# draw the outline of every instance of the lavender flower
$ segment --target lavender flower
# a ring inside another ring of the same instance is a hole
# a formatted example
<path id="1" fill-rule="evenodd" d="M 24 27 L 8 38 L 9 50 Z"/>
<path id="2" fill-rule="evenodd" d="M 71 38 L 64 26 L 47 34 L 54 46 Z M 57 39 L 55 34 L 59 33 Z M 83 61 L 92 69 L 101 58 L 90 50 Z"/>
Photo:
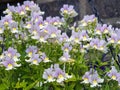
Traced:
<path id="1" fill-rule="evenodd" d="M 71 5 L 64 4 L 62 8 L 60 9 L 61 13 L 62 16 L 67 15 L 70 17 L 74 17 L 78 15 L 76 11 L 75 12 L 74 7 L 75 6 Z"/>
<path id="2" fill-rule="evenodd" d="M 84 16 L 84 17 L 81 22 L 82 27 L 83 26 L 86 26 L 90 23 L 92 23 L 96 21 L 98 19 L 94 16 L 96 15 L 88 15 Z"/>
<path id="3" fill-rule="evenodd" d="M 60 57 L 59 60 L 63 62 L 69 62 L 71 60 L 70 57 L 69 53 L 68 52 L 64 52 L 63 54 L 64 55 Z"/>
<path id="4" fill-rule="evenodd" d="M 31 64 L 40 65 L 38 64 L 42 61 L 39 57 L 39 54 L 36 54 L 32 55 L 32 57 L 28 60 L 26 60 L 26 62 L 30 62 Z"/>
<path id="5" fill-rule="evenodd" d="M 54 76 L 58 79 L 56 81 L 59 83 L 63 82 L 65 80 L 66 76 L 65 77 L 65 72 L 59 68 L 55 68 Z"/>
<path id="6" fill-rule="evenodd" d="M 53 68 L 51 67 L 49 68 L 44 70 L 43 76 L 44 77 L 42 78 L 47 80 L 47 82 L 51 82 L 55 81 L 54 72 Z"/>
<path id="7" fill-rule="evenodd" d="M 66 33 L 62 33 L 62 35 L 60 35 L 59 40 L 60 43 L 65 42 L 69 42 L 70 40 L 67 34 Z"/>
<path id="8" fill-rule="evenodd" d="M 44 61 L 43 62 L 47 63 L 45 62 L 50 62 L 52 60 L 48 60 L 50 59 L 45 55 L 47 54 L 43 53 L 42 54 L 40 58 Z"/>
<path id="9" fill-rule="evenodd" d="M 10 24 L 9 27 L 12 33 L 18 33 L 18 26 L 17 22 L 14 22 Z"/>
<path id="10" fill-rule="evenodd" d="M 80 36 L 80 40 L 83 41 L 89 41 L 90 39 L 87 33 L 87 31 L 83 30 L 82 29 Z"/>
<path id="11" fill-rule="evenodd" d="M 62 48 L 63 51 L 66 52 L 70 52 L 68 51 L 72 50 L 72 46 L 68 43 L 65 43 L 63 47 Z"/>
<path id="12" fill-rule="evenodd" d="M 70 38 L 70 41 L 74 41 L 72 42 L 74 43 L 80 44 L 80 32 L 78 32 L 72 31 L 72 34 Z"/>
<path id="13" fill-rule="evenodd" d="M 84 80 L 81 82 L 86 84 L 91 82 L 89 82 L 90 76 L 90 72 L 86 72 L 83 76 L 82 79 Z"/>
<path id="14" fill-rule="evenodd" d="M 28 54 L 28 57 L 33 57 L 31 56 L 35 54 L 36 53 L 37 53 L 38 50 L 36 46 L 30 46 L 26 49 L 26 53 Z"/>
<path id="15" fill-rule="evenodd" d="M 26 15 L 25 5 L 24 7 L 24 5 L 20 6 L 19 2 L 16 8 L 16 12 L 20 15 Z"/>
<path id="16" fill-rule="evenodd" d="M 0 20 L 0 34 L 4 33 L 4 26 Z"/>
<path id="17" fill-rule="evenodd" d="M 14 67 L 20 67 L 21 65 L 22 64 L 17 64 L 14 60 L 8 57 L 7 56 L 3 62 L 0 62 L 3 64 L 6 69 L 7 70 L 11 70 L 16 68 Z"/>
<path id="18" fill-rule="evenodd" d="M 104 79 L 102 79 L 99 77 L 97 72 L 95 72 L 92 76 L 91 74 L 90 82 L 91 86 L 90 84 L 91 87 L 102 86 L 98 84 L 100 83 L 103 83 L 104 81 Z"/>
<path id="19" fill-rule="evenodd" d="M 23 4 L 25 6 L 25 10 L 30 11 L 31 7 L 32 5 L 33 7 L 34 3 L 33 1 L 24 1 Z"/>
<path id="20" fill-rule="evenodd" d="M 117 78 L 118 74 L 118 72 L 115 67 L 116 66 L 112 66 L 112 70 L 111 68 L 110 72 L 107 73 L 107 74 L 111 79 L 116 80 L 117 80 L 118 76 Z"/>
<path id="21" fill-rule="evenodd" d="M 11 15 L 7 15 L 4 17 L 2 17 L 1 22 L 6 26 L 7 26 L 11 23 L 13 22 L 12 17 Z"/>

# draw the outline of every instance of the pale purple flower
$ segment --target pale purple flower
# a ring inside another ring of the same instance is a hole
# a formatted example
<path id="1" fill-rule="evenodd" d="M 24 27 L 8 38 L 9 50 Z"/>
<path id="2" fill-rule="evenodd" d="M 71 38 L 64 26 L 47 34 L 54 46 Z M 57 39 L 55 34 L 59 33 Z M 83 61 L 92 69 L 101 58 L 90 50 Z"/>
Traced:
<path id="1" fill-rule="evenodd" d="M 16 10 L 15 6 L 10 6 L 8 3 L 7 5 L 7 9 L 2 13 L 7 14 L 11 15 L 11 14 L 16 12 Z"/>
<path id="2" fill-rule="evenodd" d="M 98 75 L 97 71 L 93 74 L 92 74 L 89 81 L 91 85 L 89 86 L 91 87 L 93 87 L 100 86 L 98 87 L 102 86 L 98 83 L 103 83 L 104 81 L 104 79 L 101 79 Z"/>
<path id="3" fill-rule="evenodd" d="M 31 56 L 35 54 L 36 52 L 37 54 L 38 48 L 35 46 L 30 46 L 26 49 L 26 53 L 28 54 L 28 57 L 33 57 Z"/>
<path id="4" fill-rule="evenodd" d="M 82 29 L 80 36 L 80 40 L 83 41 L 89 41 L 90 39 L 87 33 L 87 31 L 83 30 Z"/>
<path id="5" fill-rule="evenodd" d="M 7 26 L 11 23 L 13 22 L 12 17 L 11 15 L 7 15 L 4 17 L 2 17 L 1 22 L 2 23 L 6 26 Z"/>
<path id="6" fill-rule="evenodd" d="M 90 76 L 90 72 L 86 72 L 83 76 L 82 79 L 83 79 L 82 83 L 91 83 L 89 82 Z"/>
<path id="7" fill-rule="evenodd" d="M 41 29 L 45 28 L 44 27 L 44 23 L 43 18 L 41 15 L 38 19 L 38 22 L 37 20 L 35 24 Z"/>
<path id="8" fill-rule="evenodd" d="M 67 34 L 66 33 L 62 33 L 62 35 L 60 35 L 60 37 L 58 39 L 60 43 L 65 42 L 69 42 L 69 38 Z"/>
<path id="9" fill-rule="evenodd" d="M 59 83 L 63 82 L 65 80 L 66 76 L 65 72 L 59 68 L 55 68 L 54 74 L 55 78 L 57 78 L 56 82 L 57 81 Z"/>
<path id="10" fill-rule="evenodd" d="M 55 81 L 54 72 L 53 68 L 51 67 L 49 68 L 44 70 L 43 76 L 43 80 L 44 78 L 47 82 L 51 82 Z"/>
<path id="11" fill-rule="evenodd" d="M 82 26 L 86 26 L 90 23 L 92 23 L 96 21 L 98 19 L 94 16 L 96 15 L 88 15 L 84 16 L 84 17 L 81 22 Z"/>
<path id="12" fill-rule="evenodd" d="M 45 55 L 47 54 L 43 53 L 42 54 L 40 58 L 42 59 L 42 61 L 46 63 L 46 62 L 50 62 L 52 60 L 48 60 L 50 59 Z"/>
<path id="13" fill-rule="evenodd" d="M 31 62 L 29 63 L 36 65 L 40 65 L 38 64 L 42 61 L 39 57 L 39 54 L 36 54 L 32 55 L 32 57 L 28 60 L 25 61 L 27 62 Z"/>
<path id="14" fill-rule="evenodd" d="M 115 67 L 116 66 L 112 66 L 111 70 L 109 70 L 111 71 L 106 74 L 112 79 L 115 80 L 117 80 L 118 76 L 118 72 Z"/>
<path id="15" fill-rule="evenodd" d="M 6 57 L 4 61 L 0 63 L 3 64 L 6 69 L 7 70 L 11 70 L 17 68 L 15 67 L 20 67 L 21 65 L 22 64 L 17 64 L 12 58 L 8 57 Z"/>
<path id="16" fill-rule="evenodd" d="M 113 33 L 113 35 L 112 33 L 110 38 L 108 38 L 108 42 L 109 44 L 113 44 L 117 43 L 117 34 Z"/>
<path id="17" fill-rule="evenodd" d="M 16 8 L 16 12 L 20 15 L 26 15 L 25 5 L 24 7 L 24 5 L 20 6 L 19 2 Z"/>
<path id="18" fill-rule="evenodd" d="M 68 52 L 72 50 L 72 46 L 68 43 L 64 43 L 63 48 L 62 46 L 62 50 L 65 52 Z"/>
<path id="19" fill-rule="evenodd" d="M 38 33 L 40 30 L 38 26 L 36 25 L 32 25 L 30 29 L 28 30 L 33 37 L 32 36 L 33 39 L 37 39 Z"/>
<path id="20" fill-rule="evenodd" d="M 80 44 L 80 32 L 78 32 L 72 31 L 72 34 L 70 38 L 70 41 L 74 43 Z"/>
<path id="21" fill-rule="evenodd" d="M 62 25 L 62 20 L 60 19 L 61 18 L 57 16 L 52 18 L 51 23 L 52 25 L 60 27 L 61 23 Z"/>
<path id="22" fill-rule="evenodd" d="M 25 10 L 30 11 L 31 7 L 35 4 L 34 3 L 33 1 L 24 1 L 23 3 L 25 7 Z"/>
<path id="23" fill-rule="evenodd" d="M 52 17 L 50 16 L 48 17 L 46 17 L 45 21 L 44 19 L 44 24 L 47 25 L 52 24 Z"/>
<path id="24" fill-rule="evenodd" d="M 64 4 L 62 8 L 60 9 L 61 13 L 62 16 L 67 15 L 69 16 L 67 17 L 74 17 L 78 15 L 76 11 L 75 12 L 74 7 L 75 6 L 71 5 Z"/>
<path id="25" fill-rule="evenodd" d="M 19 32 L 18 29 L 18 23 L 16 22 L 11 22 L 13 23 L 9 24 L 10 31 L 13 33 L 18 33 Z"/>
<path id="26" fill-rule="evenodd" d="M 59 60 L 63 62 L 67 62 L 70 61 L 70 56 L 68 52 L 64 52 L 63 54 L 64 55 L 60 57 Z"/>
<path id="27" fill-rule="evenodd" d="M 4 33 L 4 28 L 5 28 L 2 22 L 0 20 L 0 34 Z"/>
<path id="28" fill-rule="evenodd" d="M 33 25 L 33 22 L 32 21 L 28 21 L 28 23 L 27 21 L 24 27 L 28 29 L 31 29 Z"/>
<path id="29" fill-rule="evenodd" d="M 49 33 L 48 33 L 51 39 L 52 38 L 57 38 L 59 35 L 60 37 L 61 31 L 59 30 L 55 27 L 51 25 L 49 25 L 48 24 L 47 29 Z"/>

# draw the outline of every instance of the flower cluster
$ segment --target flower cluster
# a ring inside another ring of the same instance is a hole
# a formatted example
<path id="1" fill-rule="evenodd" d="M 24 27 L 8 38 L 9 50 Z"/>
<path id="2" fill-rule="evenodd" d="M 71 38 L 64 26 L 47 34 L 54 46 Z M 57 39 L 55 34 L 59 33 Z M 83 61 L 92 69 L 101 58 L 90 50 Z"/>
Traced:
<path id="1" fill-rule="evenodd" d="M 101 79 L 98 74 L 97 71 L 91 69 L 90 71 L 86 72 L 82 78 L 83 79 L 82 83 L 87 83 L 85 84 L 90 83 L 90 85 L 91 87 L 102 86 L 98 83 L 103 83 L 104 81 L 104 79 Z"/>
<path id="2" fill-rule="evenodd" d="M 52 60 L 49 60 L 49 59 L 46 55 L 45 53 L 38 53 L 38 48 L 35 46 L 30 46 L 26 49 L 27 57 L 28 55 L 29 59 L 25 59 L 27 60 L 25 61 L 35 65 L 40 65 L 38 64 L 42 61 L 46 63 L 46 62 L 50 62 Z"/>
<path id="3" fill-rule="evenodd" d="M 52 82 L 56 81 L 56 82 L 60 83 L 72 77 L 73 76 L 66 74 L 68 73 L 64 73 L 66 72 L 62 70 L 59 66 L 59 64 L 53 64 L 55 65 L 51 65 L 51 67 L 47 69 L 45 69 L 43 75 L 43 79 L 45 79 L 47 83 L 48 82 Z"/>
<path id="4" fill-rule="evenodd" d="M 19 57 L 20 59 L 20 55 L 17 51 L 17 50 L 11 47 L 9 47 L 7 51 L 4 51 L 0 57 L 0 61 L 1 59 L 0 63 L 7 69 L 5 70 L 11 70 L 17 68 L 15 67 L 19 67 L 22 65 L 17 63 L 20 61 Z"/>

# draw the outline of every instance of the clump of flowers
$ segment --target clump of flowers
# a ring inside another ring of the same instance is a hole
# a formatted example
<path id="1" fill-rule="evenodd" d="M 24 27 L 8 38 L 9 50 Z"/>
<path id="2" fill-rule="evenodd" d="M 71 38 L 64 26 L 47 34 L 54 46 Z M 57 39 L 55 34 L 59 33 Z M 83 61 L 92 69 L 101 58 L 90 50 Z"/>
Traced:
<path id="1" fill-rule="evenodd" d="M 120 76 L 119 70 L 120 68 L 120 54 L 119 56 L 120 50 L 120 29 L 112 27 L 112 25 L 100 24 L 95 16 L 96 15 L 87 15 L 79 22 L 73 20 L 78 14 L 76 11 L 74 6 L 66 4 L 60 9 L 60 13 L 61 17 L 57 16 L 53 17 L 50 16 L 44 17 L 45 12 L 41 11 L 38 5 L 31 1 L 23 1 L 23 5 L 17 4 L 17 6 L 12 6 L 8 4 L 7 8 L 4 12 L 5 16 L 1 18 L 0 23 L 0 82 L 2 83 L 0 88 L 6 90 L 15 90 L 19 89 L 28 90 L 59 90 L 57 89 L 64 90 L 69 90 L 67 89 L 76 90 L 88 90 L 92 88 L 104 90 L 108 89 L 115 90 L 119 90 L 120 80 L 119 76 Z"/>
<path id="2" fill-rule="evenodd" d="M 52 82 L 55 81 L 59 83 L 61 83 L 66 80 L 72 77 L 73 76 L 71 76 L 66 73 L 64 72 L 66 71 L 64 71 L 60 68 L 58 64 L 53 64 L 55 65 L 51 65 L 51 67 L 47 69 L 46 68 L 43 74 L 43 78 L 48 82 Z"/>

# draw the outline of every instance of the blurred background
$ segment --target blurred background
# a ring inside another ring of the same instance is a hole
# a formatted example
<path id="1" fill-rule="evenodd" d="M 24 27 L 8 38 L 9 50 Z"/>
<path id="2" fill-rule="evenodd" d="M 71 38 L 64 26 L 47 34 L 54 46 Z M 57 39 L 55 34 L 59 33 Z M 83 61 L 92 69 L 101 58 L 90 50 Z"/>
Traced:
<path id="1" fill-rule="evenodd" d="M 95 14 L 98 18 L 101 23 L 111 24 L 115 27 L 120 27 L 120 0 L 31 0 L 35 2 L 40 5 L 41 10 L 45 11 L 45 16 L 43 17 L 50 16 L 60 16 L 59 12 L 60 8 L 64 5 L 62 4 L 69 4 L 74 5 L 75 9 L 79 14 L 79 15 L 74 19 L 78 21 L 82 19 L 84 16 L 85 15 Z M 7 3 L 9 3 L 11 5 L 17 5 L 18 2 L 22 4 L 24 0 L 0 0 L 0 17 L 3 16 L 4 16 L 2 12 L 7 8 Z"/>

